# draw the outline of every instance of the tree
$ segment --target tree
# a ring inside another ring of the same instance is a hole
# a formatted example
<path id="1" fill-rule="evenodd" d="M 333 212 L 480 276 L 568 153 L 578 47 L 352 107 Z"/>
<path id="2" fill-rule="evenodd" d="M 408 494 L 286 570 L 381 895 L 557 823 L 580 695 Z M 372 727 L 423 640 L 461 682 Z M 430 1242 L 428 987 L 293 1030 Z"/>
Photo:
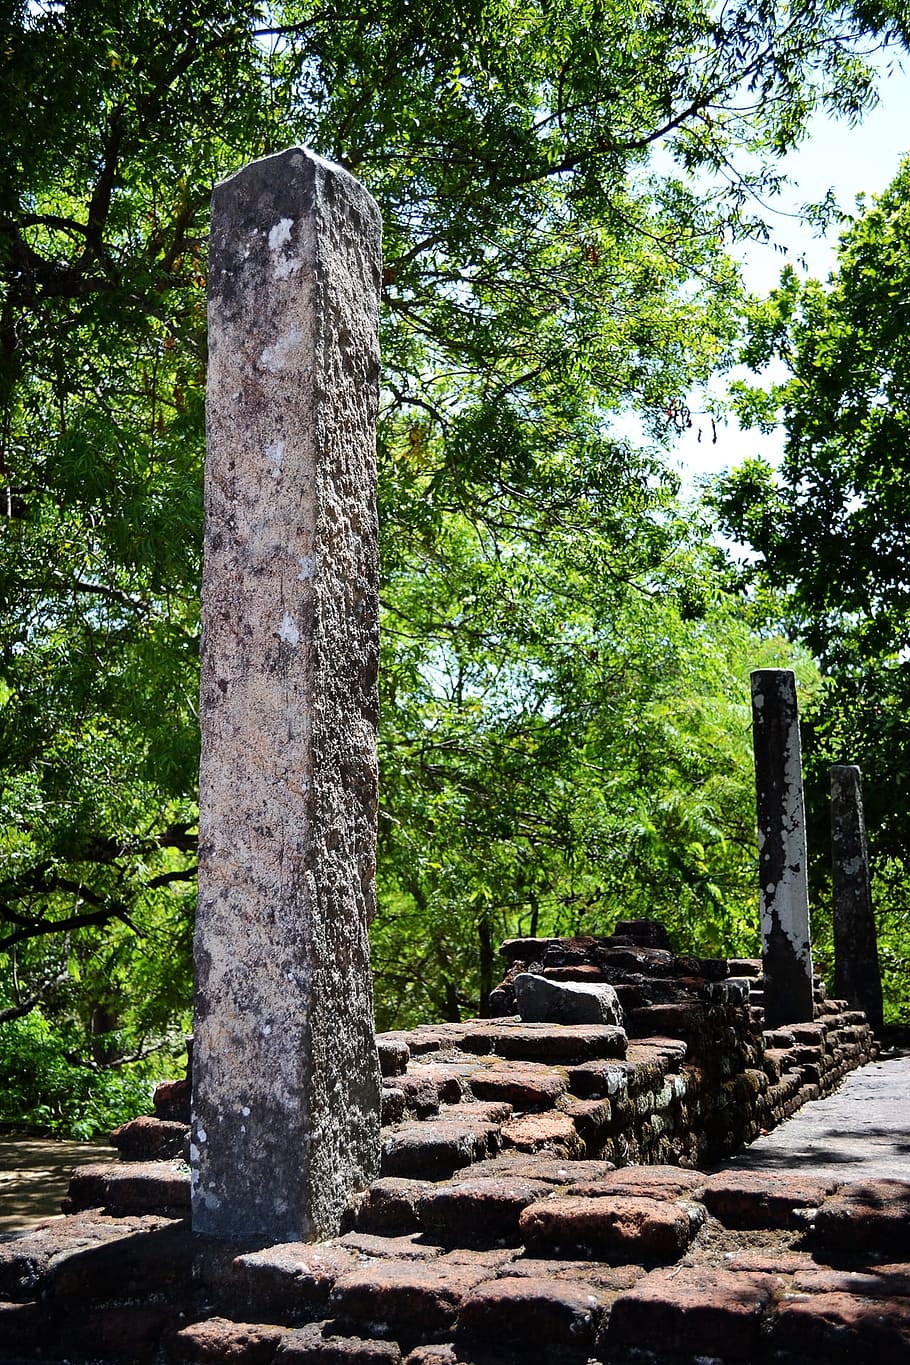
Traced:
<path id="1" fill-rule="evenodd" d="M 828 765 L 858 761 L 864 773 L 866 807 L 892 1008 L 906 1008 L 910 987 L 900 963 L 908 929 L 906 905 L 910 758 L 906 737 L 910 711 L 910 579 L 906 570 L 910 529 L 910 161 L 904 161 L 889 189 L 860 212 L 841 238 L 836 272 L 825 285 L 785 272 L 779 289 L 753 307 L 747 361 L 758 368 L 774 357 L 786 366 L 786 378 L 766 389 L 742 388 L 739 401 L 741 415 L 767 429 L 782 418 L 786 435 L 785 457 L 778 471 L 758 459 L 746 462 L 720 486 L 720 504 L 728 532 L 758 553 L 750 575 L 786 594 L 792 626 L 817 654 L 830 680 L 823 705 L 808 714 L 810 761 L 822 848 Z"/>
<path id="2" fill-rule="evenodd" d="M 7 954 L 0 1009 L 22 1016 L 35 1005 L 101 1033 L 80 1060 L 127 1057 L 162 1042 L 187 989 L 195 821 L 195 686 L 200 529 L 206 206 L 212 182 L 247 159 L 299 138 L 355 171 L 378 198 L 385 220 L 384 385 L 380 454 L 388 679 L 384 746 L 387 782 L 414 742 L 446 641 L 504 638 L 502 592 L 517 593 L 521 559 L 543 566 L 557 541 L 582 599 L 592 575 L 652 594 L 658 568 L 680 540 L 665 472 L 611 433 L 611 415 L 634 407 L 657 430 L 731 345 L 736 284 L 721 238 L 751 229 L 748 205 L 820 100 L 853 114 L 872 96 L 860 49 L 895 28 L 886 10 L 754 1 L 728 10 L 691 0 L 681 6 L 476 0 L 449 10 L 403 0 L 338 10 L 300 3 L 230 5 L 220 0 L 47 2 L 8 6 L 0 22 L 0 105 L 7 137 L 0 164 L 0 477 L 7 518 L 0 539 L 0 722 L 3 728 L 0 948 Z M 414 586 L 445 578 L 447 613 Z M 705 168 L 723 188 L 713 198 L 691 174 Z M 658 145 L 669 155 L 662 175 L 648 161 Z M 481 703 L 472 724 L 494 729 Z M 508 556 L 513 583 L 498 578 Z"/>

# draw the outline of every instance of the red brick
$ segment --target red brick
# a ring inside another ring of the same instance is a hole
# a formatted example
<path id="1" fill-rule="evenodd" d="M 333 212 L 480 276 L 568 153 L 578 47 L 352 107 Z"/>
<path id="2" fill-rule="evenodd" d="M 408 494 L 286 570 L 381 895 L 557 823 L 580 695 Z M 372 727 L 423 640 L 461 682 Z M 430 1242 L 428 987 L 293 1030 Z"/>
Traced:
<path id="1" fill-rule="evenodd" d="M 455 1334 L 488 1345 L 492 1343 L 519 1344 L 539 1348 L 555 1345 L 571 1345 L 577 1348 L 593 1346 L 608 1300 L 607 1296 L 590 1283 L 545 1277 L 509 1276 L 481 1285 L 466 1296 L 459 1313 Z"/>
<path id="2" fill-rule="evenodd" d="M 67 1197 L 63 1202 L 64 1212 L 73 1212 L 93 1208 L 101 1208 L 115 1214 L 140 1214 L 190 1211 L 190 1185 L 189 1170 L 181 1163 L 170 1161 L 161 1162 L 99 1163 L 76 1167 L 72 1174 Z"/>
<path id="3" fill-rule="evenodd" d="M 889 1301 L 857 1296 L 845 1293 L 827 1293 L 788 1298 L 778 1308 L 771 1327 L 770 1344 L 773 1350 L 803 1359 L 809 1358 L 833 1365 L 903 1365 L 910 1361 L 910 1302 L 904 1298 Z"/>
<path id="4" fill-rule="evenodd" d="M 569 1159 L 584 1156 L 585 1148 L 572 1120 L 569 1116 L 560 1112 L 552 1111 L 544 1114 L 530 1114 L 514 1119 L 503 1125 L 502 1136 L 504 1145 L 514 1147 L 526 1152 L 536 1152 L 544 1149 L 559 1152 Z"/>
<path id="5" fill-rule="evenodd" d="M 375 1181 L 353 1204 L 355 1225 L 359 1230 L 382 1234 L 405 1233 L 416 1230 L 418 1226 L 415 1209 L 417 1199 L 433 1186 L 429 1182 L 391 1177 L 384 1177 Z"/>
<path id="6" fill-rule="evenodd" d="M 869 1250 L 910 1256 L 910 1183 L 896 1180 L 880 1180 L 846 1185 L 834 1196 L 823 1203 L 816 1214 L 815 1237 L 822 1245 L 840 1250 Z"/>
<path id="7" fill-rule="evenodd" d="M 687 1358 L 702 1355 L 721 1358 L 725 1361 L 752 1361 L 758 1353 L 761 1322 L 775 1286 L 773 1277 L 739 1272 L 681 1267 L 652 1273 L 617 1299 L 612 1308 L 607 1339 L 611 1348 L 635 1348 L 658 1353 L 660 1358 L 676 1353 Z"/>
<path id="8" fill-rule="evenodd" d="M 726 1171 L 707 1177 L 701 1199 L 707 1209 L 727 1227 L 765 1229 L 794 1227 L 800 1225 L 793 1210 L 818 1207 L 837 1185 L 836 1180 L 769 1172 Z"/>
<path id="9" fill-rule="evenodd" d="M 523 1181 L 500 1179 L 468 1179 L 437 1187 L 421 1197 L 416 1210 L 419 1223 L 426 1233 L 449 1244 L 458 1243 L 463 1245 L 484 1244 L 500 1241 L 516 1244 L 520 1241 L 518 1219 L 523 1208 L 546 1195 L 550 1187 L 543 1181 Z"/>
<path id="10" fill-rule="evenodd" d="M 251 1324 L 216 1317 L 190 1325 L 174 1334 L 171 1350 L 175 1358 L 181 1362 L 199 1362 L 206 1365 L 271 1365 L 282 1338 L 288 1329 L 275 1325 Z"/>
<path id="11" fill-rule="evenodd" d="M 910 1265 L 876 1265 L 862 1270 L 846 1270 L 817 1266 L 798 1269 L 793 1280 L 793 1290 L 797 1293 L 843 1293 L 870 1298 L 910 1298 Z"/>
<path id="12" fill-rule="evenodd" d="M 402 1351 L 396 1342 L 337 1335 L 333 1323 L 312 1323 L 302 1328 L 290 1331 L 283 1339 L 274 1360 L 276 1365 L 399 1365 Z"/>
<path id="13" fill-rule="evenodd" d="M 693 1230 L 687 1213 L 674 1204 L 655 1200 L 624 1197 L 585 1198 L 569 1196 L 531 1205 L 520 1215 L 520 1229 L 529 1247 L 559 1254 L 578 1254 L 611 1259 L 621 1256 L 662 1260 L 675 1260 L 688 1246 Z"/>
<path id="14" fill-rule="evenodd" d="M 443 1179 L 496 1150 L 499 1143 L 500 1128 L 498 1124 L 467 1119 L 457 1120 L 446 1118 L 406 1125 L 385 1135 L 382 1144 L 382 1175 Z"/>
<path id="15" fill-rule="evenodd" d="M 656 1165 L 644 1167 L 624 1167 L 595 1182 L 581 1183 L 573 1188 L 573 1194 L 595 1197 L 614 1195 L 629 1197 L 664 1200 L 690 1199 L 704 1186 L 706 1178 L 701 1172 L 683 1170 L 678 1167 Z"/>
<path id="16" fill-rule="evenodd" d="M 263 1312 L 279 1322 L 298 1322 L 323 1312 L 337 1279 L 357 1268 L 361 1258 L 355 1249 L 337 1245 L 296 1242 L 276 1245 L 235 1257 L 232 1266 L 235 1292 L 249 1311 Z"/>
<path id="17" fill-rule="evenodd" d="M 598 1058 L 623 1057 L 628 1040 L 623 1029 L 610 1025 L 573 1025 L 496 1023 L 485 1026 L 479 1025 L 464 1037 L 463 1046 L 467 1052 L 490 1052 L 511 1060 L 538 1061 L 555 1065 L 577 1063 Z"/>
<path id="18" fill-rule="evenodd" d="M 382 1330 L 401 1339 L 400 1334 L 420 1341 L 452 1326 L 463 1298 L 479 1283 L 493 1275 L 492 1268 L 433 1262 L 382 1262 L 353 1271 L 337 1282 L 331 1299 L 331 1310 L 339 1320 L 378 1325 Z"/>
<path id="19" fill-rule="evenodd" d="M 421 1260 L 432 1259 L 441 1255 L 442 1247 L 421 1240 L 421 1234 L 388 1237 L 365 1232 L 351 1232 L 338 1239 L 337 1245 L 351 1250 L 362 1256 L 373 1258 L 391 1258 Z"/>
<path id="20" fill-rule="evenodd" d="M 115 1129 L 110 1135 L 111 1144 L 117 1148 L 123 1162 L 183 1158 L 190 1127 L 182 1122 L 166 1121 L 147 1116 L 143 1116 L 132 1120 Z"/>
<path id="21" fill-rule="evenodd" d="M 495 1063 L 481 1070 L 474 1072 L 469 1078 L 470 1089 L 479 1100 L 500 1100 L 508 1103 L 515 1109 L 522 1112 L 549 1108 L 566 1092 L 567 1082 L 564 1074 L 547 1066 L 531 1063 L 519 1064 Z"/>

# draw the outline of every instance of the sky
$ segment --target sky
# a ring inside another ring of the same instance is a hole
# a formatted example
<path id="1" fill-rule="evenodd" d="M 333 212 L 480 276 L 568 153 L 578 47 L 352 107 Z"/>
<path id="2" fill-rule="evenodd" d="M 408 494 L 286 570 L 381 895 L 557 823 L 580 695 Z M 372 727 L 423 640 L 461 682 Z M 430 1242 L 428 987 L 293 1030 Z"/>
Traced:
<path id="1" fill-rule="evenodd" d="M 784 161 L 784 169 L 793 182 L 790 192 L 779 201 L 780 212 L 768 219 L 773 235 L 770 244 L 749 243 L 740 247 L 740 258 L 748 288 L 765 294 L 777 285 L 782 267 L 789 262 L 806 275 L 824 280 L 835 267 L 837 239 L 843 228 L 835 225 L 820 239 L 795 216 L 801 204 L 822 200 L 829 187 L 833 187 L 840 207 L 850 214 L 856 212 L 856 196 L 881 193 L 894 177 L 902 154 L 910 152 L 910 56 L 887 55 L 879 64 L 882 72 L 879 104 L 855 127 L 819 114 L 814 120 L 808 139 Z M 702 441 L 697 440 L 698 421 L 677 443 L 672 457 L 682 471 L 684 486 L 692 488 L 701 476 L 713 474 L 754 454 L 776 462 L 782 451 L 780 432 L 767 437 L 755 431 L 741 432 L 732 418 L 717 427 L 717 443 L 711 441 L 710 420 L 702 423 Z"/>

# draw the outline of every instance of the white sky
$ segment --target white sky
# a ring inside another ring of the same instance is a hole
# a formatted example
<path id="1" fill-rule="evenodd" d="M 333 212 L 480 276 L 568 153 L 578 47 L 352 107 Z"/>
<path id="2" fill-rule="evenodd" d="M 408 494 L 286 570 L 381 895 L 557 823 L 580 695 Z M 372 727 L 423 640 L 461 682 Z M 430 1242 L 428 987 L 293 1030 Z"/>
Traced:
<path id="1" fill-rule="evenodd" d="M 881 60 L 882 78 L 879 104 L 855 127 L 819 114 L 814 121 L 809 138 L 784 161 L 784 169 L 793 182 L 790 192 L 781 198 L 779 208 L 785 211 L 771 218 L 772 242 L 743 245 L 741 258 L 747 285 L 757 293 L 768 293 L 778 282 L 781 269 L 788 262 L 807 275 L 824 280 L 835 267 L 835 248 L 841 228 L 834 226 L 824 238 L 818 238 L 794 216 L 802 204 L 820 201 L 832 186 L 840 207 L 850 214 L 856 212 L 856 196 L 881 193 L 895 176 L 902 154 L 910 152 L 910 58 L 896 53 Z M 691 486 L 701 475 L 713 474 L 756 453 L 774 461 L 781 456 L 780 435 L 765 436 L 755 431 L 741 432 L 731 418 L 726 425 L 718 424 L 716 444 L 712 443 L 711 420 L 693 418 L 693 428 L 678 440 L 673 455 L 683 473 L 684 485 Z M 702 430 L 701 442 L 696 438 L 699 424 Z"/>

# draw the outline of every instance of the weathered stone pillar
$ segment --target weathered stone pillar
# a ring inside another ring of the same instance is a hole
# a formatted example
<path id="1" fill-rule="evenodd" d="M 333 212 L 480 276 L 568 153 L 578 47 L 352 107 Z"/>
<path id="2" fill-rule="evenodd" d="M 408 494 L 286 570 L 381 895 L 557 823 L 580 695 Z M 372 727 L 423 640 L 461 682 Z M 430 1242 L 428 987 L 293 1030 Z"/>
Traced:
<path id="1" fill-rule="evenodd" d="M 854 1008 L 863 1009 L 873 1029 L 882 1030 L 883 1004 L 864 817 L 860 768 L 853 765 L 835 765 L 830 768 L 835 970 L 835 996 L 847 999 Z"/>
<path id="2" fill-rule="evenodd" d="M 794 674 L 788 670 L 764 669 L 751 673 L 758 830 L 761 922 L 763 941 L 764 990 L 766 1026 L 773 1027 L 783 1023 L 812 1021 L 813 1015 L 813 975 L 810 941 L 804 801 L 797 699 Z"/>
<path id="3" fill-rule="evenodd" d="M 378 630 L 375 423 L 378 392 L 378 302 L 381 225 L 375 202 L 347 172 L 297 148 L 255 162 L 217 186 L 213 197 L 209 297 L 209 355 L 201 704 L 200 836 L 191 1149 L 194 1230 L 222 1237 L 312 1238 L 335 1234 L 347 1196 L 378 1173 L 380 1084 L 374 1035 L 367 930 L 374 908 Z"/>

